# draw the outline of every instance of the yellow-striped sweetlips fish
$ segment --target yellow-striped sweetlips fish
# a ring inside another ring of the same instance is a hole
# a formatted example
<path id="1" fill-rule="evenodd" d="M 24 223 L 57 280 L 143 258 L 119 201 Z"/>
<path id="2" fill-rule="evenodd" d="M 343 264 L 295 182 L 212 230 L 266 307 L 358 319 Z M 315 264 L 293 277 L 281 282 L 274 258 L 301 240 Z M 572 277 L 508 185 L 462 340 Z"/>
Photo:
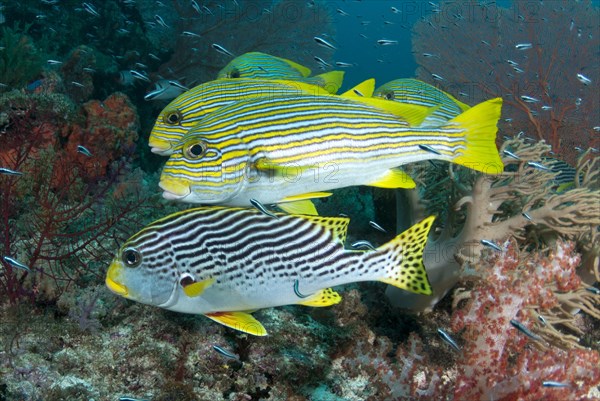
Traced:
<path id="1" fill-rule="evenodd" d="M 429 107 L 438 106 L 430 115 L 428 115 L 420 126 L 440 126 L 470 108 L 467 104 L 461 102 L 449 94 L 429 84 L 419 80 L 410 78 L 404 78 L 391 81 L 375 89 L 373 96 L 395 101 L 398 102 L 425 106 Z"/>
<path id="2" fill-rule="evenodd" d="M 295 81 L 277 80 L 263 80 L 240 78 L 242 79 L 225 79 L 210 81 L 197 86 L 180 95 L 168 104 L 160 113 L 150 133 L 149 142 L 152 152 L 163 155 L 168 155 L 172 153 L 174 145 L 181 140 L 188 131 L 210 113 L 224 106 L 237 101 L 258 97 L 275 96 L 293 96 L 301 93 L 329 95 L 322 87 Z"/>
<path id="3" fill-rule="evenodd" d="M 292 80 L 317 85 L 326 89 L 330 93 L 335 95 L 343 83 L 344 71 L 332 71 L 314 76 L 310 76 L 312 72 L 309 68 L 287 59 L 274 56 L 265 53 L 257 52 L 249 52 L 235 58 L 222 69 L 218 72 L 217 79 L 228 78 L 245 78 L 266 79 L 270 80 L 275 79 L 281 79 Z"/>
<path id="4" fill-rule="evenodd" d="M 431 289 L 422 260 L 423 251 L 434 217 L 428 217 L 387 243 L 373 250 L 366 251 L 346 250 L 343 245 L 349 220 L 341 217 L 324 217 L 281 214 L 271 217 L 251 208 L 230 208 L 213 206 L 190 209 L 170 215 L 147 226 L 124 243 L 108 269 L 105 283 L 111 291 L 128 299 L 178 312 L 203 315 L 226 326 L 255 335 L 266 335 L 266 329 L 248 311 L 293 304 L 318 307 L 336 304 L 342 299 L 331 287 L 362 281 L 379 281 L 420 294 L 431 294 Z"/>
<path id="5" fill-rule="evenodd" d="M 295 202 L 328 195 L 322 191 L 357 185 L 367 185 L 386 188 L 413 188 L 415 182 L 397 168 L 402 165 L 423 160 L 445 160 L 490 174 L 502 172 L 503 167 L 495 142 L 502 101 L 499 97 L 475 106 L 439 127 L 416 127 L 401 119 L 402 115 L 417 124 L 426 116 L 428 108 L 371 98 L 358 101 L 345 97 L 300 95 L 292 98 L 259 98 L 235 103 L 215 111 L 193 128 L 177 147 L 163 168 L 160 183 L 164 198 L 196 203 L 249 206 L 252 199 L 266 204 Z M 414 109 L 416 116 L 407 114 L 407 109 Z M 393 114 L 394 107 L 399 107 L 399 114 Z"/>

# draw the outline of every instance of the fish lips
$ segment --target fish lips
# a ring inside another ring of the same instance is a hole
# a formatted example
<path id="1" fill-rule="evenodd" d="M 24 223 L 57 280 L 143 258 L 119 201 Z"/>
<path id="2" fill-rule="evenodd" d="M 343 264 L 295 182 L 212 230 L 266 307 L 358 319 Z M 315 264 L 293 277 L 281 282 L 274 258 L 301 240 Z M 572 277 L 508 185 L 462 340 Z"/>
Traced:
<path id="1" fill-rule="evenodd" d="M 159 183 L 160 188 L 163 189 L 163 198 L 170 200 L 182 200 L 191 194 L 191 189 L 189 184 L 182 183 L 177 180 L 169 179 L 161 179 Z"/>
<path id="2" fill-rule="evenodd" d="M 162 156 L 168 156 L 172 154 L 172 148 L 170 147 L 160 147 L 154 146 L 152 147 L 151 148 L 151 152 Z"/>
<path id="3" fill-rule="evenodd" d="M 109 267 L 105 281 L 106 286 L 113 292 L 118 295 L 125 297 L 129 296 L 129 291 L 127 287 L 120 283 L 120 273 L 121 267 L 117 261 L 113 261 Z"/>
<path id="4" fill-rule="evenodd" d="M 168 156 L 172 154 L 173 152 L 173 148 L 169 142 L 168 141 L 152 138 L 151 137 L 149 141 L 149 145 L 151 148 L 151 152 L 160 155 L 164 156 Z"/>

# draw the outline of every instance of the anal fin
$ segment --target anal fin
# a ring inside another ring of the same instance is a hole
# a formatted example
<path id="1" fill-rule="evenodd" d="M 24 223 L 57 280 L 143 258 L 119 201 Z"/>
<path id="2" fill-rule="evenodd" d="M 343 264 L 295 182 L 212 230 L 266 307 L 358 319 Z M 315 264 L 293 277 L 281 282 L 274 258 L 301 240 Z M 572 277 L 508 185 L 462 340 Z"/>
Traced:
<path id="1" fill-rule="evenodd" d="M 299 305 L 315 307 L 322 307 L 334 305 L 340 302 L 342 298 L 337 292 L 330 288 L 326 288 L 317 292 L 311 296 L 301 302 L 298 302 Z"/>
<path id="2" fill-rule="evenodd" d="M 251 315 L 245 312 L 233 311 L 235 312 L 218 312 L 206 314 L 205 316 L 223 325 L 236 330 L 256 336 L 266 336 L 267 332 L 263 325 Z"/>
<path id="3" fill-rule="evenodd" d="M 367 185 L 376 187 L 385 188 L 401 188 L 412 189 L 416 187 L 416 183 L 414 181 L 407 173 L 402 170 L 398 168 L 394 168 L 386 171 L 384 175 L 378 178 L 373 182 L 368 183 Z"/>

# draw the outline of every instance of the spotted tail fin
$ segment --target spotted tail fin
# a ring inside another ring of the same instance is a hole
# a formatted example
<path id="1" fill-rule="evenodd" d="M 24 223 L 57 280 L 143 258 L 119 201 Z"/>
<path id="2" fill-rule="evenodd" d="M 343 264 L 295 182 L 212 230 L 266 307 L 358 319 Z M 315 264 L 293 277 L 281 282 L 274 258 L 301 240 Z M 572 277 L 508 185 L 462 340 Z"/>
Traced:
<path id="1" fill-rule="evenodd" d="M 410 228 L 399 235 L 389 242 L 380 247 L 374 252 L 366 252 L 364 255 L 365 264 L 375 263 L 379 265 L 383 264 L 379 271 L 377 280 L 411 292 L 427 295 L 431 295 L 432 291 L 423 262 L 423 251 L 427 242 L 428 234 L 436 217 L 430 216 Z"/>

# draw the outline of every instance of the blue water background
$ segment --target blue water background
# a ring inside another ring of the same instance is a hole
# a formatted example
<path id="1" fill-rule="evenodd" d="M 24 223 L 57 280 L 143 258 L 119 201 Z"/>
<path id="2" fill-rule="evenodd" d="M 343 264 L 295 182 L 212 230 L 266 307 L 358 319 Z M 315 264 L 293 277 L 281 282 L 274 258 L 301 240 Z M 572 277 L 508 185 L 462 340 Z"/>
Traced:
<path id="1" fill-rule="evenodd" d="M 347 68 L 342 91 L 347 89 L 368 78 L 375 78 L 378 86 L 398 78 L 414 77 L 417 66 L 412 52 L 411 37 L 412 25 L 421 19 L 431 15 L 432 5 L 427 1 L 351 0 L 331 0 L 326 2 L 332 13 L 337 30 L 335 43 L 337 50 L 334 55 L 334 61 L 356 63 L 354 67 Z M 467 16 L 468 2 L 458 1 L 455 9 L 447 8 L 442 10 L 442 19 L 445 13 L 452 13 L 462 9 L 462 14 Z M 510 0 L 501 0 L 494 3 L 499 7 L 514 9 L 514 3 Z M 376 44 L 379 39 L 398 40 L 398 45 L 383 46 Z M 324 49 L 317 46 L 314 55 L 322 57 L 329 53 Z M 337 12 L 337 8 L 343 10 L 349 16 L 344 16 Z M 600 5 L 600 0 L 593 0 L 592 4 L 596 6 Z M 399 13 L 392 12 L 392 7 L 399 9 Z M 318 66 L 316 62 L 311 68 L 316 71 Z M 368 25 L 361 24 L 362 21 L 371 21 Z M 363 34 L 368 37 L 363 39 L 359 34 Z M 453 20 L 448 14 L 448 21 Z M 388 25 L 384 21 L 394 23 Z"/>

